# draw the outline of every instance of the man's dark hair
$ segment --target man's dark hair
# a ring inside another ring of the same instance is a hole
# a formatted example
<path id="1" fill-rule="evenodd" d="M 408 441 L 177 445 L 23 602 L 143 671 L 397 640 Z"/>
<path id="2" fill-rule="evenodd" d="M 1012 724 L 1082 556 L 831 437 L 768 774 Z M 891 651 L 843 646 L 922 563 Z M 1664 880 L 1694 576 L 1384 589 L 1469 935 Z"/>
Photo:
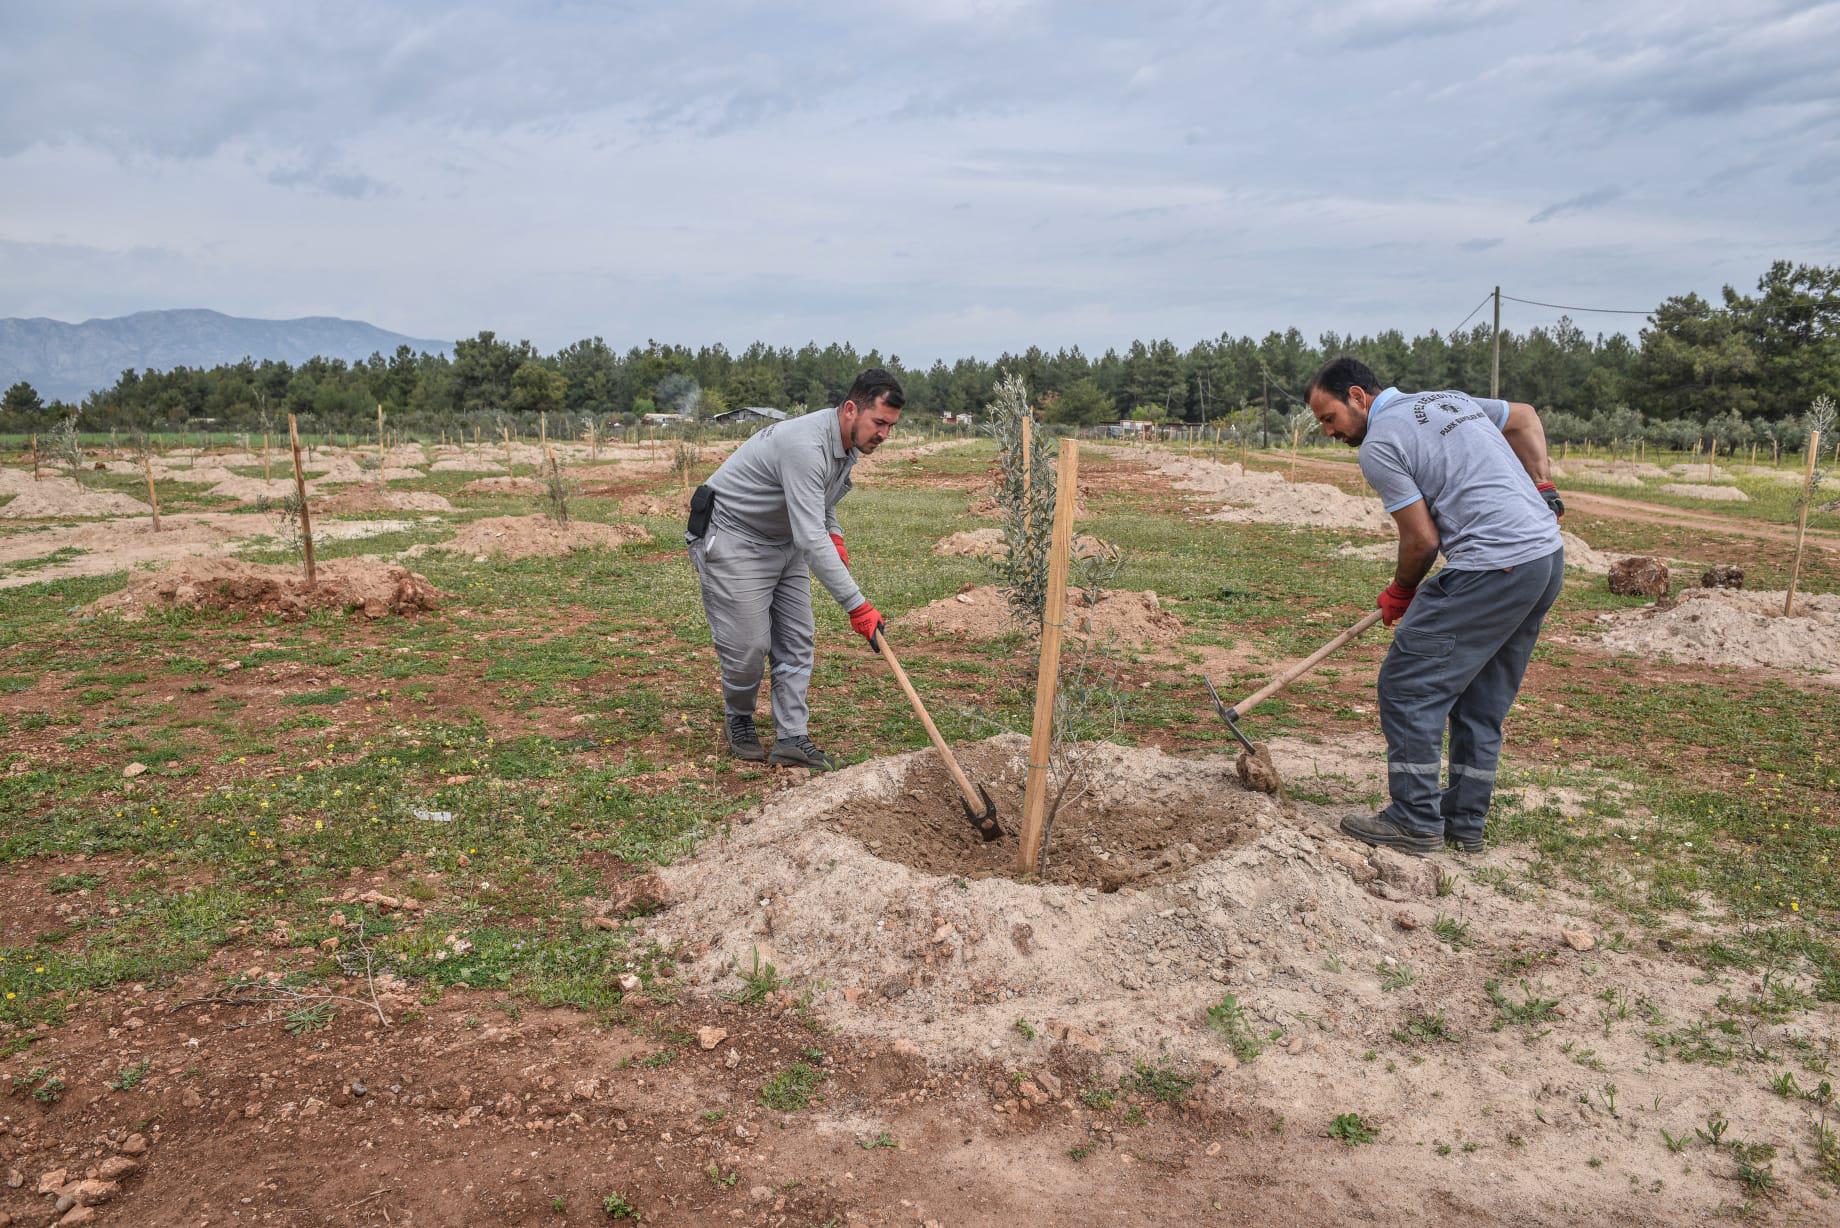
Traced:
<path id="1" fill-rule="evenodd" d="M 1304 398 L 1307 402 L 1314 392 L 1320 389 L 1336 400 L 1346 403 L 1349 389 L 1358 386 L 1374 396 L 1382 390 L 1382 386 L 1372 370 L 1361 361 L 1351 356 L 1343 355 L 1330 360 L 1314 375 L 1304 389 Z"/>
<path id="2" fill-rule="evenodd" d="M 845 400 L 855 403 L 859 410 L 865 410 L 873 407 L 879 399 L 885 398 L 886 406 L 898 410 L 904 407 L 904 392 L 895 377 L 886 369 L 877 367 L 865 370 L 858 375 L 847 393 Z"/>

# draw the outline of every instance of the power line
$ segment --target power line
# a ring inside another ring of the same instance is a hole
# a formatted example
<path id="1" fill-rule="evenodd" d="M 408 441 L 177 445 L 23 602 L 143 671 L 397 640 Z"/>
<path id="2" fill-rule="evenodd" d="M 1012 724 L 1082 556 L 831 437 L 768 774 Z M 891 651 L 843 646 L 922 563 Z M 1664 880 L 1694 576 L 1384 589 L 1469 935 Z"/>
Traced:
<path id="1" fill-rule="evenodd" d="M 1636 310 L 1570 306 L 1519 298 L 1504 294 L 1500 296 L 1505 300 L 1530 305 L 1567 311 L 1587 312 L 1605 314 L 1624 314 L 1648 316 L 1654 314 L 1654 309 Z"/>
<path id="2" fill-rule="evenodd" d="M 1493 291 L 1486 294 L 1473 310 L 1453 329 L 1447 334 L 1453 336 L 1463 328 L 1483 307 L 1487 305 L 1493 296 Z"/>

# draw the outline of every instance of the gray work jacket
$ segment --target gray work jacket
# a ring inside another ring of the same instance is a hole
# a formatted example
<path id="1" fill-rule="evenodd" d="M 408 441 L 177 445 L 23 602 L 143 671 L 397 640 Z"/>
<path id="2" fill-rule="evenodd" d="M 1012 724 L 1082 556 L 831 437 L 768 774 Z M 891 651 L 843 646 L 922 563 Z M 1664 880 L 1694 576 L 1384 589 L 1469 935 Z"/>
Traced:
<path id="1" fill-rule="evenodd" d="M 842 532 L 834 508 L 852 487 L 851 473 L 860 453 L 844 447 L 836 409 L 828 409 L 770 424 L 761 429 L 735 450 L 706 482 L 716 495 L 711 524 L 718 529 L 767 546 L 796 545 L 805 555 L 810 570 L 847 612 L 864 603 L 864 596 L 839 557 L 828 535 Z"/>

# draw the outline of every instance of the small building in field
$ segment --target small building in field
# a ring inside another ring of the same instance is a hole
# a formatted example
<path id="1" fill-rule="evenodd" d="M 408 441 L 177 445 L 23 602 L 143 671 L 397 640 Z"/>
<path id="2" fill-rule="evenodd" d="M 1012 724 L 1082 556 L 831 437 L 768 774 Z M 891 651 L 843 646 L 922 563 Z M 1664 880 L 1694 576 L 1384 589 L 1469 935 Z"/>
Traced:
<path id="1" fill-rule="evenodd" d="M 681 425 L 687 421 L 686 417 L 681 414 L 660 412 L 653 412 L 643 415 L 644 424 L 650 426 L 667 427 Z"/>
<path id="2" fill-rule="evenodd" d="M 776 422 L 786 419 L 789 415 L 784 411 L 770 407 L 746 406 L 733 409 L 714 415 L 713 421 L 720 424 Z"/>

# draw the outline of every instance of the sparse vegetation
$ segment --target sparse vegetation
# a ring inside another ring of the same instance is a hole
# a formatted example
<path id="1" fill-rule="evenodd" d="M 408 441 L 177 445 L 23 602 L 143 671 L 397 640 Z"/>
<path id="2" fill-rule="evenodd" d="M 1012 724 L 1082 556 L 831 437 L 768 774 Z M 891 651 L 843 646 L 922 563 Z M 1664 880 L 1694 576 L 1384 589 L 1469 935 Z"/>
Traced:
<path id="1" fill-rule="evenodd" d="M 1370 1143 L 1377 1141 L 1380 1132 L 1378 1127 L 1369 1123 L 1358 1113 L 1348 1112 L 1339 1115 L 1332 1120 L 1328 1129 L 1328 1136 L 1349 1146 L 1353 1146 Z"/>
<path id="2" fill-rule="evenodd" d="M 795 1062 L 783 1069 L 760 1089 L 759 1101 L 767 1107 L 783 1112 L 796 1112 L 808 1108 L 816 1091 L 825 1078 L 822 1072 L 805 1061 Z"/>

